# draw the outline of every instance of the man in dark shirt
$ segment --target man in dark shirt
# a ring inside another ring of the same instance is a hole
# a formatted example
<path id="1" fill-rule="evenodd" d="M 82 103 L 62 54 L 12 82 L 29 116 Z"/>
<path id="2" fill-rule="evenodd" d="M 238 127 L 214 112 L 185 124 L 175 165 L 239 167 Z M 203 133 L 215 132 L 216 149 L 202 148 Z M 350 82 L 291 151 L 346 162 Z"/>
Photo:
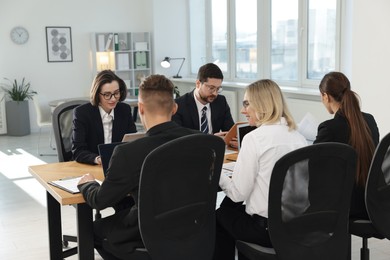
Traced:
<path id="1" fill-rule="evenodd" d="M 92 208 L 100 210 L 114 205 L 129 194 L 134 198 L 135 206 L 121 210 L 110 216 L 94 221 L 94 233 L 95 247 L 104 259 L 127 259 L 134 249 L 143 245 L 138 225 L 138 208 L 137 210 L 138 199 L 139 179 L 142 165 L 145 158 L 152 150 L 165 143 L 182 136 L 200 132 L 182 127 L 171 121 L 171 116 L 177 111 L 177 106 L 173 99 L 173 93 L 174 85 L 170 80 L 160 75 L 151 75 L 140 85 L 138 106 L 140 118 L 146 130 L 146 136 L 135 141 L 117 146 L 114 151 L 111 159 L 106 178 L 103 182 L 101 186 L 97 183 L 92 175 L 88 174 L 84 175 L 80 181 L 78 186 L 86 201 Z"/>

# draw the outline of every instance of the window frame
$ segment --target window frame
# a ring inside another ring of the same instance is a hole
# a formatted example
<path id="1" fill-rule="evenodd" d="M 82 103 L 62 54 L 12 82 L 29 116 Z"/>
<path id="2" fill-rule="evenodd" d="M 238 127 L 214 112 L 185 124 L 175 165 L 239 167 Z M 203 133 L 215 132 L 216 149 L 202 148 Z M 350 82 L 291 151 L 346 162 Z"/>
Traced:
<path id="1" fill-rule="evenodd" d="M 271 28 L 272 0 L 258 0 L 257 3 L 257 65 L 258 69 L 256 74 L 258 79 L 265 78 L 271 78 L 271 45 L 272 35 Z M 298 0 L 298 44 L 297 81 L 281 80 L 275 80 L 279 85 L 300 88 L 316 88 L 320 80 L 309 79 L 307 76 L 308 62 L 308 28 L 309 0 Z M 253 81 L 253 79 L 236 78 L 236 39 L 235 16 L 235 4 L 237 0 L 227 0 L 227 15 L 228 19 L 227 24 L 228 28 L 226 29 L 227 35 L 227 72 L 224 72 L 225 81 L 249 83 Z M 212 5 L 211 1 L 204 0 L 206 16 L 205 14 L 206 52 L 206 62 L 212 62 Z M 335 70 L 340 70 L 341 26 L 342 0 L 336 0 L 336 35 L 335 44 L 336 48 L 335 53 Z M 197 71 L 198 68 L 190 68 L 190 71 Z M 261 49 L 259 46 L 265 46 Z M 191 9 L 188 13 L 191 14 Z"/>

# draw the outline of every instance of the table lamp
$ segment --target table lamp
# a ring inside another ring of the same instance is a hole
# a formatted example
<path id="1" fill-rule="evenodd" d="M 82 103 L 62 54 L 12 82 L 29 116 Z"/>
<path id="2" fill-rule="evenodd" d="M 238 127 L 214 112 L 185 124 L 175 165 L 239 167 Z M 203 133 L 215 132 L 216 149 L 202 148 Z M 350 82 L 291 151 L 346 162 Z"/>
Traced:
<path id="1" fill-rule="evenodd" d="M 165 57 L 163 61 L 161 61 L 161 66 L 164 68 L 169 68 L 171 66 L 170 61 L 173 60 L 182 60 L 181 64 L 178 71 L 176 75 L 173 76 L 173 78 L 181 78 L 183 77 L 179 75 L 181 69 L 184 63 L 185 59 L 186 58 L 175 58 Z"/>

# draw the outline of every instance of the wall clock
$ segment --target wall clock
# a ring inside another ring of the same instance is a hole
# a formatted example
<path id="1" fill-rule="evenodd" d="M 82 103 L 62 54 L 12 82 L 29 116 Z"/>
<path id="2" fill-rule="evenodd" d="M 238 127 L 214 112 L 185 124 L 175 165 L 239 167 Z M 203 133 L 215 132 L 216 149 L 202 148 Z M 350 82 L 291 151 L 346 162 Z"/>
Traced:
<path id="1" fill-rule="evenodd" d="M 24 44 L 28 41 L 29 37 L 29 35 L 28 30 L 23 27 L 19 26 L 12 28 L 10 35 L 12 41 L 17 44 Z"/>

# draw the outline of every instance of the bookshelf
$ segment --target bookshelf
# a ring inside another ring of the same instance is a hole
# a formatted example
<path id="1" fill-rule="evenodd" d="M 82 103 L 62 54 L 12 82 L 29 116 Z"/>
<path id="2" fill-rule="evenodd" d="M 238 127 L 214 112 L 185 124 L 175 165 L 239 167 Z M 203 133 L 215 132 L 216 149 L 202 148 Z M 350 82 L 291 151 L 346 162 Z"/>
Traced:
<path id="1" fill-rule="evenodd" d="M 151 49 L 150 32 L 101 32 L 92 34 L 92 56 L 94 69 L 96 73 L 106 69 L 110 69 L 121 78 L 124 80 L 129 91 L 129 95 L 134 96 L 138 96 L 138 87 L 142 78 L 151 74 Z"/>

